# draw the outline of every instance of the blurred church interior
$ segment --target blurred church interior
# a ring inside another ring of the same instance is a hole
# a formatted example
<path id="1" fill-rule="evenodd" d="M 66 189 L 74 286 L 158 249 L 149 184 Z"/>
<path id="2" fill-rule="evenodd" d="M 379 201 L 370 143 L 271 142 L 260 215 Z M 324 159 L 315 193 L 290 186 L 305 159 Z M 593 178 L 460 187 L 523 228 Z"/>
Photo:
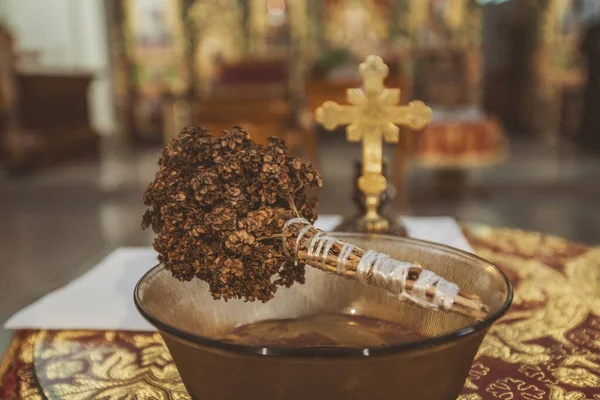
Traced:
<path id="1" fill-rule="evenodd" d="M 362 85 L 357 66 L 368 54 L 379 54 L 390 68 L 386 86 L 402 88 L 402 104 L 418 98 L 433 108 L 433 122 L 419 133 L 402 129 L 400 143 L 385 146 L 385 171 L 391 183 L 386 206 L 404 215 L 450 215 L 461 221 L 534 230 L 600 245 L 600 0 L 39 0 L 1 0 L 0 5 L 0 224 L 0 290 L 13 300 L 0 302 L 0 321 L 37 296 L 65 282 L 118 246 L 149 245 L 152 236 L 140 230 L 141 193 L 154 174 L 161 146 L 187 124 L 200 124 L 218 132 L 235 125 L 244 126 L 259 143 L 274 135 L 284 138 L 294 152 L 314 161 L 322 172 L 326 187 L 320 192 L 320 214 L 347 214 L 353 211 L 355 161 L 360 159 L 361 145 L 347 142 L 343 130 L 326 131 L 315 122 L 314 110 L 327 99 L 345 104 L 345 89 Z"/>

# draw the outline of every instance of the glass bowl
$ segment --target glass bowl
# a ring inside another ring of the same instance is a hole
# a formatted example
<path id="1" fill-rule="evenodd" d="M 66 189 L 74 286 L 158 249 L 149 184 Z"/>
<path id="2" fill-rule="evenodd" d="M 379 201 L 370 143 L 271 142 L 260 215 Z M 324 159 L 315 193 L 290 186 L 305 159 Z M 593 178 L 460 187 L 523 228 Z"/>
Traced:
<path id="1" fill-rule="evenodd" d="M 279 289 L 274 299 L 267 303 L 213 300 L 206 283 L 198 279 L 188 282 L 180 282 L 161 266 L 154 267 L 139 280 L 133 298 L 140 313 L 159 330 L 174 360 L 184 384 L 194 399 L 338 399 L 385 399 L 444 400 L 455 399 L 461 390 L 479 347 L 490 326 L 507 311 L 512 299 L 512 287 L 506 275 L 492 264 L 474 255 L 442 245 L 411 239 L 379 235 L 335 233 L 336 237 L 366 249 L 379 251 L 401 260 L 418 263 L 460 286 L 464 291 L 478 295 L 491 308 L 488 316 L 480 322 L 454 314 L 422 308 L 400 300 L 380 289 L 363 285 L 356 281 L 328 274 L 311 267 L 306 267 L 306 283 Z M 265 320 L 294 318 L 322 314 L 353 314 L 398 323 L 427 337 L 416 341 L 368 348 L 267 346 L 237 344 L 222 340 L 223 336 L 237 326 Z"/>

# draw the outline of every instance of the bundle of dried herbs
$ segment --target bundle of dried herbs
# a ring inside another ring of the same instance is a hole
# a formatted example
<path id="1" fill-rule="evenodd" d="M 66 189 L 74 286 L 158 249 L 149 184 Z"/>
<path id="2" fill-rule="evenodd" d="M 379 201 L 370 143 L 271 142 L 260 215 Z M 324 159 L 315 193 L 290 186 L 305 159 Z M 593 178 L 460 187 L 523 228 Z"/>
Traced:
<path id="1" fill-rule="evenodd" d="M 151 227 L 157 235 L 153 246 L 159 254 L 159 261 L 177 278 L 185 281 L 196 277 L 208 282 L 212 296 L 218 299 L 242 298 L 249 301 L 259 300 L 265 302 L 271 299 L 279 286 L 289 286 L 296 282 L 303 283 L 305 265 L 378 286 L 423 306 L 451 311 L 478 319 L 483 319 L 489 310 L 478 297 L 463 292 L 455 285 L 418 265 L 394 260 L 384 254 L 364 250 L 333 238 L 313 226 L 316 216 L 317 198 L 306 193 L 309 189 L 322 186 L 321 178 L 313 165 L 290 155 L 281 139 L 271 138 L 266 146 L 256 145 L 241 128 L 235 127 L 221 137 L 215 137 L 203 128 L 187 127 L 164 150 L 159 162 L 160 169 L 144 194 L 144 203 L 149 207 L 143 218 L 143 227 Z"/>
<path id="2" fill-rule="evenodd" d="M 299 215 L 312 222 L 316 219 L 317 198 L 308 194 L 308 189 L 322 186 L 321 177 L 312 164 L 290 155 L 281 139 L 271 138 L 265 146 L 255 144 L 243 129 L 236 127 L 218 138 L 202 127 L 187 127 L 165 148 L 159 161 L 159 170 L 143 195 L 144 204 L 149 207 L 143 218 L 143 226 L 152 228 L 156 234 L 153 247 L 159 254 L 159 260 L 176 278 L 186 281 L 196 277 L 208 282 L 214 298 L 243 298 L 250 301 L 257 300 L 265 302 L 272 298 L 278 287 L 304 281 L 304 265 L 297 265 L 284 254 L 282 240 L 264 240 L 281 234 L 285 221 Z"/>

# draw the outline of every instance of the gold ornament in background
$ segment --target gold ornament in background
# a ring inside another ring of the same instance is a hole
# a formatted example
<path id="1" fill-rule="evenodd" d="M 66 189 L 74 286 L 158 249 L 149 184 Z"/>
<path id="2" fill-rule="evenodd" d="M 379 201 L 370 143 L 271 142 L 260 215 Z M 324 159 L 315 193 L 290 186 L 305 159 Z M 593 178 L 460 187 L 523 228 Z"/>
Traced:
<path id="1" fill-rule="evenodd" d="M 383 82 L 390 71 L 380 56 L 369 55 L 358 69 L 363 79 L 363 89 L 355 88 L 347 89 L 347 100 L 351 105 L 342 105 L 329 101 L 317 109 L 316 118 L 326 129 L 332 130 L 341 125 L 346 125 L 347 139 L 352 142 L 363 141 L 362 175 L 358 181 L 359 188 L 365 196 L 366 213 L 356 221 L 358 231 L 383 232 L 390 230 L 390 221 L 379 214 L 378 209 L 381 194 L 387 189 L 387 181 L 382 172 L 382 139 L 389 143 L 397 143 L 399 139 L 399 129 L 397 125 L 402 125 L 417 130 L 424 128 L 431 121 L 432 111 L 423 102 L 414 101 L 405 106 L 398 106 L 400 99 L 400 89 L 385 88 Z"/>
<path id="2" fill-rule="evenodd" d="M 383 47 L 390 36 L 390 18 L 387 14 L 388 6 L 382 6 L 377 0 L 344 0 L 328 6 L 330 16 L 326 19 L 324 29 L 325 38 L 330 46 L 347 49 L 356 56 L 363 57 Z"/>
<path id="3" fill-rule="evenodd" d="M 167 101 L 163 111 L 163 116 L 165 124 L 163 141 L 166 143 L 170 142 L 184 127 L 191 124 L 193 119 L 192 114 L 193 114 L 192 105 L 188 98 L 188 84 L 181 79 L 177 79 L 172 86 L 170 101 Z"/>
<path id="4" fill-rule="evenodd" d="M 244 53 L 243 45 L 245 36 L 242 9 L 236 0 L 212 0 L 208 1 L 194 1 L 187 13 L 186 20 L 193 26 L 195 42 L 194 55 L 194 79 L 197 84 L 198 95 L 204 98 L 209 96 L 213 84 L 218 81 L 221 65 L 234 62 L 243 57 Z"/>

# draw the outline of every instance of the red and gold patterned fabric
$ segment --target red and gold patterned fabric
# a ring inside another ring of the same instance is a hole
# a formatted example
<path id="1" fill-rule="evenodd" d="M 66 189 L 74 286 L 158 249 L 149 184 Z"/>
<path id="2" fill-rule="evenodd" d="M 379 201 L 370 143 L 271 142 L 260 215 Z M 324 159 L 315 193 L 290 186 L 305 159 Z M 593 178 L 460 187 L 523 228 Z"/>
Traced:
<path id="1" fill-rule="evenodd" d="M 474 363 L 459 400 L 499 399 L 504 400 L 600 400 L 600 248 L 592 248 L 555 237 L 532 232 L 469 225 L 464 232 L 478 254 L 496 264 L 508 274 L 516 288 L 514 304 L 508 314 L 492 328 L 485 340 Z M 32 399 L 57 398 L 70 400 L 89 399 L 189 399 L 173 362 L 158 333 L 99 331 L 18 331 L 1 367 L 0 399 Z"/>
<path id="2" fill-rule="evenodd" d="M 483 118 L 479 120 L 465 121 L 448 121 L 432 122 L 418 137 L 416 155 L 419 164 L 427 167 L 440 168 L 467 168 L 480 167 L 495 164 L 504 158 L 507 151 L 507 142 L 499 122 L 493 118 Z"/>

